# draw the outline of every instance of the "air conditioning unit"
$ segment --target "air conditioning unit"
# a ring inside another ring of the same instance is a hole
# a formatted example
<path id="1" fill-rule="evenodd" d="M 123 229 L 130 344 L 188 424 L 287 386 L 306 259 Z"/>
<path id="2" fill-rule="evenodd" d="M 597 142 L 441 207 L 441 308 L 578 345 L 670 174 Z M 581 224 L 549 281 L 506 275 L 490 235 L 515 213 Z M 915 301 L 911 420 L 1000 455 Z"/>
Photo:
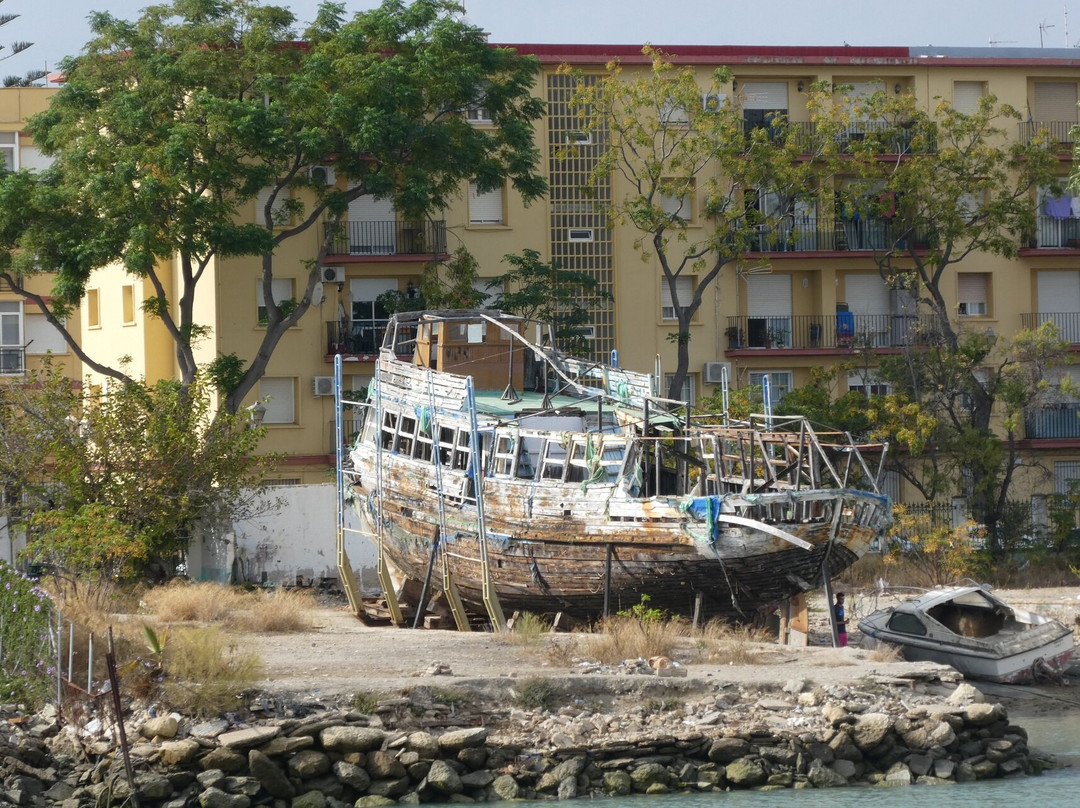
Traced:
<path id="1" fill-rule="evenodd" d="M 723 93 L 703 93 L 702 98 L 702 107 L 704 111 L 714 113 L 719 111 L 727 99 L 727 95 Z"/>
<path id="2" fill-rule="evenodd" d="M 313 395 L 317 397 L 334 396 L 334 376 L 313 376 Z"/>
<path id="3" fill-rule="evenodd" d="M 721 384 L 726 370 L 727 377 L 729 384 L 732 382 L 732 367 L 731 362 L 719 361 L 713 362 L 705 362 L 703 368 L 703 376 L 705 384 Z"/>
<path id="4" fill-rule="evenodd" d="M 333 186 L 336 182 L 336 175 L 333 167 L 325 165 L 315 165 L 308 168 L 308 174 L 313 183 L 325 186 Z"/>
<path id="5" fill-rule="evenodd" d="M 345 268 L 342 266 L 325 266 L 321 268 L 321 274 L 320 278 L 323 283 L 345 283 Z"/>

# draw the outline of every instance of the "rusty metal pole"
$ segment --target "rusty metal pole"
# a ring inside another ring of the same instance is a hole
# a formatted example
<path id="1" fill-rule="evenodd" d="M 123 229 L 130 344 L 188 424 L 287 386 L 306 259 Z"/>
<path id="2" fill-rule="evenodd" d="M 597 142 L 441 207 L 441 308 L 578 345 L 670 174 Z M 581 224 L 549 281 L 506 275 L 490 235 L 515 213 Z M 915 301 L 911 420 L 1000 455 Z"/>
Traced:
<path id="1" fill-rule="evenodd" d="M 106 660 L 113 706 L 118 729 L 118 734 L 127 778 L 131 793 L 132 804 L 138 808 L 138 803 L 133 769 L 123 720 L 119 689 L 119 679 L 115 663 L 112 628 L 110 625 L 108 634 L 109 642 L 109 649 L 106 655 Z"/>

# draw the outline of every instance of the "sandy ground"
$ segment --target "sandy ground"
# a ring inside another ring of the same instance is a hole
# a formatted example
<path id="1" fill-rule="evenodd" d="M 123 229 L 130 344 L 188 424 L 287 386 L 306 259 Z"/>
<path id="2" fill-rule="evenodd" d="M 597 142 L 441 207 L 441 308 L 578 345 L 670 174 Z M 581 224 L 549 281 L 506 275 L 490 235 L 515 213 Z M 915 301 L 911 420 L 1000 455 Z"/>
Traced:
<path id="1" fill-rule="evenodd" d="M 271 693 L 326 702 L 341 702 L 357 691 L 392 693 L 420 686 L 486 689 L 494 699 L 524 677 L 560 676 L 569 689 L 628 691 L 662 680 L 651 677 L 617 675 L 588 663 L 586 636 L 563 633 L 544 637 L 531 647 L 524 647 L 492 632 L 400 629 L 366 626 L 345 607 L 322 608 L 313 613 L 313 630 L 304 633 L 245 635 L 241 644 L 261 657 L 266 667 L 266 678 L 259 687 Z M 773 645 L 754 645 L 755 664 L 729 665 L 709 661 L 708 652 L 689 640 L 681 656 L 687 675 L 678 686 L 690 688 L 752 683 L 777 688 L 794 679 L 823 685 L 854 682 L 873 676 L 902 676 L 914 669 L 910 663 L 881 661 L 880 655 L 852 647 L 843 650 L 824 647 L 830 636 L 824 602 L 811 600 L 811 648 L 786 648 Z M 1080 589 L 1070 588 L 1002 591 L 997 593 L 1017 608 L 1038 611 L 1072 625 L 1080 612 Z M 852 625 L 875 608 L 890 605 L 901 597 L 850 593 L 849 618 Z M 1054 688 L 1052 700 L 1080 709 L 1080 676 L 1077 687 Z M 1013 689 L 998 693 L 1005 699 L 1016 695 Z"/>

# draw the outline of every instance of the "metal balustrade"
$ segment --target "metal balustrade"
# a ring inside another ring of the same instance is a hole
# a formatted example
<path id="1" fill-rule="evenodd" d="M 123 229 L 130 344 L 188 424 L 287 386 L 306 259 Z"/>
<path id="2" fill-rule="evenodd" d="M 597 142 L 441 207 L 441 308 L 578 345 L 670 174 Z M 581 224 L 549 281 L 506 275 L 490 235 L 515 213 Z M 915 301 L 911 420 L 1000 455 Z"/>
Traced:
<path id="1" fill-rule="evenodd" d="M 1071 217 L 1059 218 L 1046 215 L 1037 215 L 1035 248 L 1054 248 L 1080 249 L 1080 219 Z"/>
<path id="2" fill-rule="evenodd" d="M 0 347 L 0 376 L 24 375 L 26 371 L 25 354 L 25 348 L 21 347 Z"/>
<path id="3" fill-rule="evenodd" d="M 344 322 L 338 321 L 327 322 L 327 345 L 326 354 L 375 355 L 383 344 L 388 322 L 387 318 L 377 319 L 355 320 Z M 404 355 L 411 355 L 416 331 L 415 327 L 399 326 L 397 337 L 398 345 L 395 352 Z"/>
<path id="4" fill-rule="evenodd" d="M 1038 137 L 1046 137 L 1049 144 L 1060 146 L 1071 146 L 1074 140 L 1073 135 L 1073 130 L 1078 124 L 1074 121 L 1027 121 L 1019 124 L 1020 141 L 1028 145 Z"/>
<path id="5" fill-rule="evenodd" d="M 747 250 L 752 253 L 759 252 L 771 253 L 799 251 L 882 251 L 894 249 L 906 249 L 908 244 L 900 225 L 887 217 L 864 217 L 848 219 L 837 217 L 824 217 L 789 215 L 772 224 L 758 225 Z M 916 249 L 924 246 L 927 240 L 917 236 L 914 242 Z"/>
<path id="6" fill-rule="evenodd" d="M 1025 421 L 1025 434 L 1028 439 L 1071 439 L 1080 438 L 1080 403 L 1062 403 L 1045 406 L 1028 416 Z"/>
<path id="7" fill-rule="evenodd" d="M 445 220 L 411 222 L 399 221 L 353 221 L 341 223 L 333 241 L 331 252 L 336 255 L 370 256 L 391 255 L 426 255 L 446 253 L 446 233 Z"/>
<path id="8" fill-rule="evenodd" d="M 728 338 L 728 350 L 753 349 L 823 349 L 846 350 L 892 348 L 923 344 L 931 340 L 933 318 L 910 315 L 841 313 L 833 315 L 752 316 L 727 317 L 725 334 Z"/>
<path id="9" fill-rule="evenodd" d="M 1021 322 L 1022 328 L 1032 330 L 1037 328 L 1047 322 L 1053 322 L 1057 327 L 1060 339 L 1071 344 L 1080 344 L 1080 312 L 1068 312 L 1064 313 L 1029 313 L 1021 314 Z"/>

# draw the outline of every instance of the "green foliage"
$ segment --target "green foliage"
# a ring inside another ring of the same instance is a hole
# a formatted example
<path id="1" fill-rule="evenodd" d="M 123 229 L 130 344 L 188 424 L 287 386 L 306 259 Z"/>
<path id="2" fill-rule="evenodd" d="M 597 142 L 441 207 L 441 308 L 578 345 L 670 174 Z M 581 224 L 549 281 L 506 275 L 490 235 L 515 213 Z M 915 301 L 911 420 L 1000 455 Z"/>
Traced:
<path id="1" fill-rule="evenodd" d="M 237 647 L 235 641 L 229 639 L 219 627 L 178 630 L 162 656 L 161 667 L 162 676 L 161 691 L 164 699 L 170 707 L 185 714 L 203 718 L 213 717 L 242 706 L 243 693 L 254 686 L 262 670 L 261 661 L 250 652 Z"/>
<path id="2" fill-rule="evenodd" d="M 354 693 L 350 701 L 350 706 L 355 710 L 364 714 L 370 715 L 374 713 L 382 697 L 380 693 L 369 691 L 359 691 Z"/>
<path id="3" fill-rule="evenodd" d="M 564 269 L 557 261 L 543 262 L 538 251 L 526 248 L 519 254 L 508 254 L 503 257 L 503 262 L 510 265 L 510 269 L 486 284 L 489 290 L 497 290 L 491 307 L 531 319 L 552 324 L 559 347 L 573 356 L 588 356 L 591 350 L 588 340 L 583 337 L 582 328 L 590 322 L 591 311 L 612 302 L 612 295 L 599 288 L 598 280 L 589 273 Z"/>
<path id="4" fill-rule="evenodd" d="M 209 363 L 206 368 L 206 374 L 209 382 L 215 391 L 226 396 L 237 388 L 243 379 L 245 372 L 245 361 L 233 353 L 218 356 Z"/>
<path id="5" fill-rule="evenodd" d="M 546 711 L 551 710 L 559 695 L 559 688 L 548 678 L 535 677 L 521 680 L 516 689 L 517 693 L 514 699 L 514 704 L 523 709 Z"/>
<path id="6" fill-rule="evenodd" d="M 628 609 L 618 611 L 617 616 L 632 618 L 643 624 L 654 624 L 662 622 L 665 618 L 665 614 L 663 610 L 648 605 L 652 599 L 650 595 L 643 594 L 639 602 Z"/>
<path id="7" fill-rule="evenodd" d="M 0 561 L 0 643 L 4 651 L 0 659 L 0 697 L 6 702 L 23 702 L 32 708 L 43 703 L 51 693 L 50 678 L 55 675 L 50 637 L 50 621 L 53 615 L 53 604 L 49 596 L 37 583 L 4 562 Z"/>
<path id="8" fill-rule="evenodd" d="M 421 294 L 427 309 L 473 309 L 481 306 L 487 295 L 474 287 L 479 279 L 479 264 L 475 257 L 463 246 L 456 249 L 448 260 L 441 262 L 432 262 L 425 266 L 421 284 Z"/>
<path id="9" fill-rule="evenodd" d="M 902 505 L 894 507 L 894 522 L 890 529 L 890 559 L 905 559 L 922 577 L 921 583 L 927 587 L 952 584 L 964 577 L 980 577 L 985 570 L 984 557 L 980 551 L 986 540 L 986 528 L 971 522 L 954 527 L 950 524 L 935 522 L 927 513 L 910 510 Z"/>

